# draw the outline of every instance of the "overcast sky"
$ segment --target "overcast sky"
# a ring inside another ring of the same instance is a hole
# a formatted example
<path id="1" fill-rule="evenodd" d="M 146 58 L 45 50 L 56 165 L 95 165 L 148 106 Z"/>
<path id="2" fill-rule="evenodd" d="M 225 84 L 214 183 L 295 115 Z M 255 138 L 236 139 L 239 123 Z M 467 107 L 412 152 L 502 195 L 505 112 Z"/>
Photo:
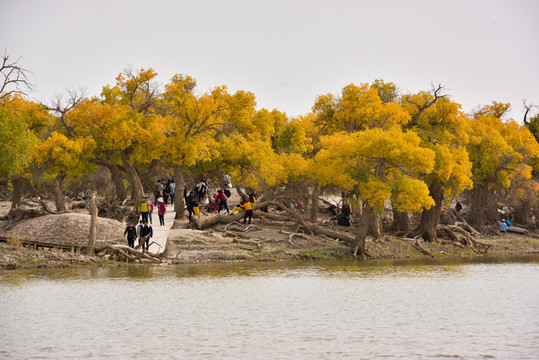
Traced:
<path id="1" fill-rule="evenodd" d="M 36 89 L 31 98 L 46 101 L 68 89 L 84 87 L 89 96 L 100 95 L 102 86 L 115 83 L 115 77 L 127 67 L 156 69 L 160 82 L 167 83 L 174 74 L 192 75 L 197 81 L 199 92 L 205 92 L 218 85 L 226 85 L 230 92 L 245 90 L 255 93 L 259 108 L 278 109 L 293 117 L 310 111 L 317 95 L 337 92 L 349 83 L 369 83 L 378 78 L 394 83 L 404 92 L 430 89 L 431 83 L 444 85 L 454 100 L 462 104 L 465 112 L 493 101 L 511 102 L 513 109 L 509 115 L 520 122 L 522 117 L 522 98 L 539 105 L 539 0 L 472 0 L 452 1 L 422 0 L 355 0 L 249 1 L 219 0 L 215 1 L 111 0 L 0 0 L 0 47 L 31 72 Z"/>

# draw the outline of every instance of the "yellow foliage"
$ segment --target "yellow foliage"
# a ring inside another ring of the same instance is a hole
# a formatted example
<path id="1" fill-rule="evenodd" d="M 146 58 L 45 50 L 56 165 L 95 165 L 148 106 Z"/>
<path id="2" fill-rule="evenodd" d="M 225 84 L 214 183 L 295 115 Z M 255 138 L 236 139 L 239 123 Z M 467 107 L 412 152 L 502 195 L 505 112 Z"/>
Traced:
<path id="1" fill-rule="evenodd" d="M 404 132 L 394 127 L 388 130 L 370 129 L 350 134 L 339 133 L 321 138 L 322 150 L 315 156 L 316 170 L 316 178 L 320 185 L 333 184 L 346 189 L 356 188 L 362 199 L 367 200 L 373 207 L 380 209 L 384 201 L 392 197 L 399 199 L 399 206 L 414 208 L 419 206 L 428 207 L 432 206 L 432 200 L 428 195 L 428 190 L 425 184 L 416 178 L 421 175 L 430 173 L 433 169 L 435 161 L 435 153 L 431 150 L 420 146 L 421 139 L 412 132 Z M 424 185 L 422 189 L 427 189 L 425 196 L 417 196 L 416 202 L 405 200 L 415 195 L 413 192 L 405 196 L 399 192 L 418 191 L 420 182 Z M 415 180 L 406 182 L 404 175 Z"/>
<path id="2" fill-rule="evenodd" d="M 27 124 L 28 128 L 37 135 L 47 129 L 47 127 L 51 125 L 53 121 L 52 116 L 47 112 L 43 106 L 35 102 L 26 99 L 18 94 L 16 95 L 9 95 L 0 99 L 0 109 L 7 112 L 19 120 Z"/>
<path id="3" fill-rule="evenodd" d="M 473 166 L 472 170 L 475 184 L 486 185 L 490 188 L 497 186 L 510 187 L 512 178 L 529 176 L 523 170 L 522 164 L 529 164 L 531 160 L 539 155 L 539 149 L 537 143 L 528 130 L 513 122 L 503 123 L 499 118 L 492 116 L 479 116 L 471 121 L 472 134 L 468 150 Z"/>
<path id="4" fill-rule="evenodd" d="M 92 153 L 96 146 L 94 139 L 90 137 L 77 137 L 69 140 L 65 135 L 58 132 L 54 132 L 48 138 L 37 145 L 37 153 L 36 160 L 38 163 L 47 165 L 47 171 L 51 173 L 61 173 L 70 176 L 80 176 L 87 170 L 93 166 L 88 162 L 92 157 Z"/>
<path id="5" fill-rule="evenodd" d="M 415 212 L 419 211 L 423 208 L 428 209 L 435 205 L 434 200 L 429 195 L 429 188 L 424 182 L 417 179 L 414 179 L 408 176 L 402 176 L 393 183 L 391 202 L 395 210 L 403 212 L 413 211 Z"/>
<path id="6" fill-rule="evenodd" d="M 316 101 L 313 110 L 318 117 L 318 124 L 323 127 L 326 133 L 331 133 L 337 131 L 341 131 L 352 132 L 372 128 L 377 128 L 388 129 L 394 126 L 401 126 L 408 122 L 410 118 L 409 114 L 396 102 L 390 102 L 384 103 L 380 97 L 376 88 L 372 88 L 367 84 L 362 84 L 358 86 L 351 84 L 343 88 L 341 97 L 338 101 L 331 95 L 319 96 Z"/>

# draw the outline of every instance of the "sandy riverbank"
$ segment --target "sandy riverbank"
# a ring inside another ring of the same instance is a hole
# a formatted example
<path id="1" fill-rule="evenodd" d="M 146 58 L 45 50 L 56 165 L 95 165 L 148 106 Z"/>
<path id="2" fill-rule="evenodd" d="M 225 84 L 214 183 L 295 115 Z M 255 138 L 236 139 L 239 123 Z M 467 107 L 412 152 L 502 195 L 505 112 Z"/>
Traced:
<path id="1" fill-rule="evenodd" d="M 186 220 L 177 220 L 168 235 L 164 262 L 169 264 L 207 262 L 270 261 L 345 260 L 356 261 L 352 256 L 349 244 L 324 237 L 305 234 L 290 235 L 295 231 L 292 222 L 267 221 L 260 219 L 253 219 L 252 226 L 246 229 L 236 224 L 229 225 L 217 224 L 203 231 L 190 229 Z M 8 229 L 0 222 L 0 236 L 12 238 L 6 243 L 0 243 L 0 268 L 6 269 L 81 266 L 99 264 L 117 264 L 114 258 L 99 256 L 87 256 L 82 254 L 52 249 L 38 250 L 26 248 L 21 245 L 21 239 L 46 242 L 59 245 L 84 246 L 89 232 L 89 216 L 84 214 L 69 213 L 39 217 L 23 221 Z M 487 253 L 477 252 L 472 248 L 438 243 L 421 243 L 435 258 L 452 257 L 521 255 L 539 254 L 539 234 L 520 235 L 514 234 L 481 237 L 480 241 L 492 245 Z M 421 250 L 413 239 L 385 235 L 380 241 L 367 238 L 367 251 L 372 259 L 391 259 L 424 258 L 430 257 Z M 100 227 L 98 243 L 123 243 L 122 234 L 125 225 L 117 221 L 99 218 Z M 339 227 L 339 231 L 350 231 L 349 228 Z"/>

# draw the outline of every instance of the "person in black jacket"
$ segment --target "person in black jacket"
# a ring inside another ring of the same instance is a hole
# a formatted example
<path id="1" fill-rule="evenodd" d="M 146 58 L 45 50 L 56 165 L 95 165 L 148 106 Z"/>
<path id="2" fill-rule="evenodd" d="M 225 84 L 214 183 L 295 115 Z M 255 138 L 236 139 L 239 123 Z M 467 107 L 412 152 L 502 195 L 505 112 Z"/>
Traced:
<path id="1" fill-rule="evenodd" d="M 128 246 L 132 248 L 134 248 L 134 244 L 135 240 L 137 237 L 137 230 L 132 221 L 129 221 L 128 225 L 125 230 L 124 232 L 124 236 L 128 235 L 127 236 Z"/>
<path id="2" fill-rule="evenodd" d="M 144 253 L 145 249 L 147 252 L 149 248 L 149 241 L 153 236 L 153 230 L 152 226 L 148 224 L 148 221 L 145 221 L 140 233 L 142 246 L 142 250 Z"/>
<path id="3" fill-rule="evenodd" d="M 194 213 L 194 208 L 195 206 L 198 207 L 198 202 L 193 191 L 192 190 L 186 198 L 186 204 L 188 212 L 189 222 L 191 222 L 191 218 L 193 213 Z"/>

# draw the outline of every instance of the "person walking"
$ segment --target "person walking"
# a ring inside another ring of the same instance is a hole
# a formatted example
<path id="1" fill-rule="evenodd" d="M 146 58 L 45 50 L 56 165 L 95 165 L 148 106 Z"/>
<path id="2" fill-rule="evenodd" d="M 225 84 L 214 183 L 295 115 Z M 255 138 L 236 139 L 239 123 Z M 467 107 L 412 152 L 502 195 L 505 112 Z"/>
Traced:
<path id="1" fill-rule="evenodd" d="M 148 251 L 149 247 L 149 241 L 153 236 L 153 230 L 152 226 L 147 223 L 149 222 L 145 220 L 143 228 L 141 230 L 141 237 L 142 251 Z"/>
<path id="2" fill-rule="evenodd" d="M 149 209 L 149 205 L 146 197 L 143 197 L 141 202 L 138 208 L 138 210 L 141 216 L 143 222 L 147 222 L 148 220 Z"/>
<path id="3" fill-rule="evenodd" d="M 166 211 L 166 206 L 164 202 L 163 198 L 160 197 L 157 204 L 159 220 L 160 222 L 160 226 L 164 226 L 165 225 L 164 218 Z"/>
<path id="4" fill-rule="evenodd" d="M 144 225 L 144 224 L 142 220 L 141 219 L 138 225 L 137 224 L 136 233 L 139 244 L 140 246 L 141 242 L 141 237 L 142 229 Z"/>
<path id="5" fill-rule="evenodd" d="M 128 246 L 132 248 L 134 248 L 134 244 L 135 240 L 137 237 L 137 229 L 134 225 L 133 221 L 129 221 L 128 225 L 125 230 L 124 232 L 124 236 L 128 235 L 127 236 Z"/>
<path id="6" fill-rule="evenodd" d="M 161 179 L 158 179 L 155 185 L 153 190 L 154 198 L 155 203 L 157 203 L 159 197 L 161 197 L 163 189 L 163 187 L 161 183 Z"/>
<path id="7" fill-rule="evenodd" d="M 149 207 L 149 211 L 148 215 L 149 219 L 149 223 L 152 224 L 152 216 L 154 209 L 154 205 L 150 198 L 148 196 L 147 199 Z"/>

